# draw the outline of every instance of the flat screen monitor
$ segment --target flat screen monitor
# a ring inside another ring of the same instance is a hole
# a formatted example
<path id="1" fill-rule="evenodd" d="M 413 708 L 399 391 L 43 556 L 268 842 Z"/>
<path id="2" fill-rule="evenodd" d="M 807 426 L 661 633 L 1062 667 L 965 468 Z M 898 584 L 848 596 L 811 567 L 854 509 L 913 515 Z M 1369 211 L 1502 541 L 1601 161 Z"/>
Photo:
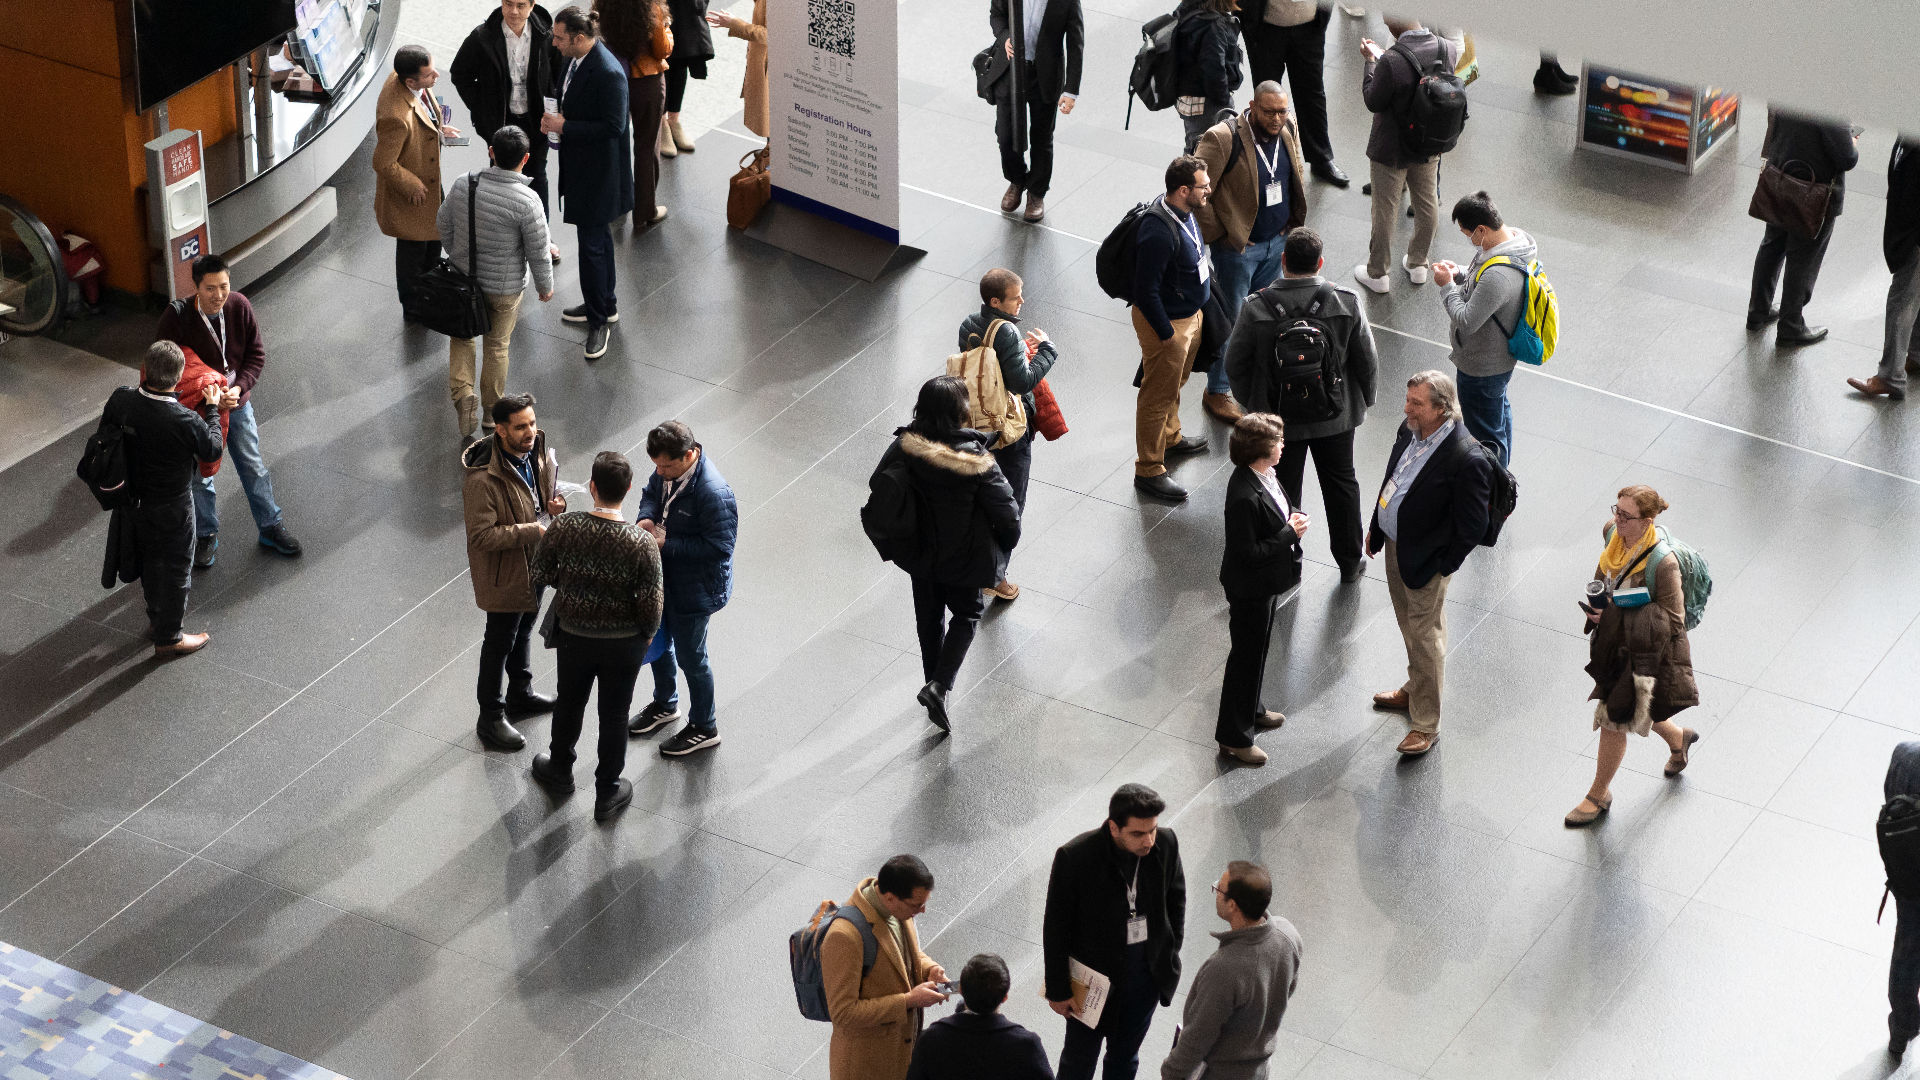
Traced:
<path id="1" fill-rule="evenodd" d="M 295 0 L 131 0 L 139 108 L 144 111 L 295 28 Z"/>

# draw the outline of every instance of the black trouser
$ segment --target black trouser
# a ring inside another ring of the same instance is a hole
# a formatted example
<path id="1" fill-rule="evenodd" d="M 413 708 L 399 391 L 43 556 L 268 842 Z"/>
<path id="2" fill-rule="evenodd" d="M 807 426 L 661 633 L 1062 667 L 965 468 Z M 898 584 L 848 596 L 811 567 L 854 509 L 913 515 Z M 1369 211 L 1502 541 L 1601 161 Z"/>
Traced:
<path id="1" fill-rule="evenodd" d="M 913 576 L 912 590 L 924 678 L 950 691 L 972 642 L 978 622 L 985 610 L 985 595 L 980 587 L 941 584 L 928 577 Z M 950 623 L 945 619 L 949 610 L 953 615 Z"/>
<path id="2" fill-rule="evenodd" d="M 1044 197 L 1049 190 L 1054 158 L 1053 147 L 1059 100 L 1042 101 L 1035 69 L 1028 64 L 1028 74 L 1020 105 L 1027 113 L 1028 148 L 1017 146 L 1014 141 L 1015 114 L 1011 94 L 1004 94 L 996 106 L 996 132 L 1002 160 L 1003 178 L 1036 197 Z M 1027 165 L 1029 149 L 1031 166 Z"/>
<path id="3" fill-rule="evenodd" d="M 634 157 L 635 207 L 633 222 L 637 226 L 652 220 L 655 211 L 658 180 L 661 166 L 660 141 L 665 109 L 665 74 L 655 74 L 629 79 L 629 99 Z"/>
<path id="4" fill-rule="evenodd" d="M 576 225 L 579 260 L 579 279 L 590 329 L 605 325 L 617 310 L 615 267 L 611 232 L 608 223 Z M 646 213 L 651 216 L 651 208 Z"/>
<path id="5" fill-rule="evenodd" d="M 1781 283 L 1783 264 L 1785 273 L 1784 284 L 1780 291 L 1780 326 L 1784 329 L 1797 329 L 1804 326 L 1803 308 L 1810 299 L 1834 227 L 1835 217 L 1829 214 L 1816 236 L 1810 239 L 1791 234 L 1784 228 L 1768 223 L 1755 260 L 1749 310 L 1749 319 L 1762 317 L 1771 306 L 1777 284 Z"/>
<path id="6" fill-rule="evenodd" d="M 1023 513 L 1026 500 L 1031 469 L 1032 451 L 1035 439 L 1035 430 L 1031 425 L 1034 419 L 1029 415 L 1029 429 L 1023 437 L 1008 447 L 991 451 L 994 457 L 1011 488 L 1018 507 Z"/>
<path id="7" fill-rule="evenodd" d="M 669 59 L 668 69 L 665 73 L 666 100 L 665 111 L 669 113 L 677 113 L 681 111 L 690 71 L 690 63 L 694 63 L 681 58 Z M 701 68 L 700 78 L 705 79 L 705 61 L 697 61 Z"/>
<path id="8" fill-rule="evenodd" d="M 1216 741 L 1223 746 L 1241 748 L 1253 745 L 1255 717 L 1266 711 L 1261 695 L 1276 599 L 1273 595 L 1238 596 L 1228 593 L 1230 650 L 1225 667 L 1215 734 Z"/>
<path id="9" fill-rule="evenodd" d="M 528 114 L 508 115 L 507 122 L 527 133 L 529 144 L 529 158 L 522 171 L 530 178 L 530 184 L 534 192 L 540 197 L 544 211 L 550 215 L 549 187 L 546 169 L 549 151 L 548 136 L 540 130 L 540 113 L 536 112 Z"/>
<path id="10" fill-rule="evenodd" d="M 612 639 L 579 637 L 561 630 L 555 635 L 558 654 L 557 699 L 552 718 L 550 751 L 553 771 L 564 776 L 575 762 L 574 748 L 581 734 L 587 701 L 597 679 L 599 729 L 595 783 L 597 794 L 603 798 L 612 794 L 623 771 L 628 739 L 627 720 L 635 685 L 649 640 L 637 635 Z"/>
<path id="11" fill-rule="evenodd" d="M 438 261 L 441 255 L 441 243 L 437 240 L 416 241 L 396 238 L 396 285 L 404 315 L 412 315 L 414 311 L 414 292 L 418 278 Z"/>
<path id="12" fill-rule="evenodd" d="M 482 713 L 496 715 L 504 713 L 505 699 L 502 689 L 503 676 L 508 689 L 516 693 L 525 693 L 531 690 L 530 641 L 538 616 L 539 593 L 536 593 L 535 610 L 526 612 L 488 612 L 481 650 L 477 688 L 477 699 Z"/>
<path id="13" fill-rule="evenodd" d="M 191 583 L 192 557 L 195 541 L 192 495 L 184 493 L 164 501 L 148 501 L 127 511 L 136 534 L 141 557 L 141 581 L 155 645 L 170 645 L 181 641 L 183 620 Z"/>
<path id="14" fill-rule="evenodd" d="M 1331 553 L 1340 568 L 1345 572 L 1359 565 L 1363 557 L 1363 532 L 1359 487 L 1353 461 L 1354 433 L 1351 429 L 1344 433 L 1312 439 L 1286 441 L 1276 471 L 1276 477 L 1291 504 L 1299 507 L 1306 458 L 1311 451 L 1326 512 L 1325 526 Z"/>
<path id="15" fill-rule="evenodd" d="M 1326 33 L 1332 10 L 1330 5 L 1321 7 L 1312 21 L 1287 28 L 1258 21 L 1243 27 L 1253 85 L 1269 80 L 1279 82 L 1290 73 L 1292 107 L 1298 119 L 1302 154 L 1309 164 L 1322 164 L 1334 160 L 1329 136 L 1327 103 L 1323 75 Z"/>

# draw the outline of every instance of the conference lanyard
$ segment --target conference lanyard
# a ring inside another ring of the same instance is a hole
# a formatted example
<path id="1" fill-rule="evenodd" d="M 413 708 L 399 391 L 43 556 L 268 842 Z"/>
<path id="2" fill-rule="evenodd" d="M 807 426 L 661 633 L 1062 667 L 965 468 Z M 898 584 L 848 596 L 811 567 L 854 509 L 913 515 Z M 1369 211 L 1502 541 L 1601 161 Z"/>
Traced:
<path id="1" fill-rule="evenodd" d="M 1130 945 L 1147 941 L 1147 919 L 1137 914 L 1137 888 L 1139 867 L 1143 859 L 1137 857 L 1133 878 L 1127 886 L 1127 898 L 1129 910 L 1129 916 L 1127 924 L 1126 943 Z"/>
<path id="2" fill-rule="evenodd" d="M 220 312 L 216 330 L 216 321 L 214 317 L 207 315 L 204 311 L 200 312 L 211 336 L 219 346 L 220 354 L 219 359 L 222 370 L 227 366 L 228 360 L 226 355 L 227 347 L 227 334 L 225 325 L 224 309 Z"/>
<path id="3" fill-rule="evenodd" d="M 1196 270 L 1201 282 L 1206 283 L 1210 277 L 1210 268 L 1197 224 L 1190 230 L 1180 214 L 1174 214 L 1173 217 L 1185 237 L 1192 243 L 1196 258 Z"/>
<path id="4" fill-rule="evenodd" d="M 1278 168 L 1280 157 L 1280 140 L 1277 135 L 1274 141 L 1274 150 L 1271 160 L 1260 147 L 1258 140 L 1254 140 L 1254 150 L 1267 173 L 1268 181 L 1264 186 L 1262 206 L 1276 205 L 1284 195 L 1284 184 L 1280 176 Z"/>

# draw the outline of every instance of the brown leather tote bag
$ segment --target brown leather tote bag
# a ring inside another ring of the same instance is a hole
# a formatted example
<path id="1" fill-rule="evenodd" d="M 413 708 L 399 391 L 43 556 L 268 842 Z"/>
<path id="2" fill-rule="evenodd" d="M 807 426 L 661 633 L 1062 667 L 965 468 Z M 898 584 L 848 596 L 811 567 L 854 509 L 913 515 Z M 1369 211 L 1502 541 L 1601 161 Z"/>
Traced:
<path id="1" fill-rule="evenodd" d="M 1832 192 L 1832 184 L 1814 181 L 1812 167 L 1796 159 L 1782 164 L 1769 161 L 1762 172 L 1749 208 L 1750 216 L 1779 227 L 1803 239 L 1813 239 L 1824 226 Z M 1796 166 L 1805 170 L 1809 177 L 1803 181 L 1787 171 Z"/>
<path id="2" fill-rule="evenodd" d="M 743 156 L 739 171 L 731 178 L 727 206 L 727 218 L 730 226 L 737 229 L 746 229 L 771 199 L 771 181 L 768 163 L 771 149 L 763 148 Z"/>

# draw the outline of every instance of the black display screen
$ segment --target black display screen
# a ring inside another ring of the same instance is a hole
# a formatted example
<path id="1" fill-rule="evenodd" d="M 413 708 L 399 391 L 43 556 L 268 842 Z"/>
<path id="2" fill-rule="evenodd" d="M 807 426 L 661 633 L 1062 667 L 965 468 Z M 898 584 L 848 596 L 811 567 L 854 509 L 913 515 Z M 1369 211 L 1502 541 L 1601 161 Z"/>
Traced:
<path id="1" fill-rule="evenodd" d="M 295 0 L 131 0 L 139 106 L 142 112 L 295 28 Z"/>

